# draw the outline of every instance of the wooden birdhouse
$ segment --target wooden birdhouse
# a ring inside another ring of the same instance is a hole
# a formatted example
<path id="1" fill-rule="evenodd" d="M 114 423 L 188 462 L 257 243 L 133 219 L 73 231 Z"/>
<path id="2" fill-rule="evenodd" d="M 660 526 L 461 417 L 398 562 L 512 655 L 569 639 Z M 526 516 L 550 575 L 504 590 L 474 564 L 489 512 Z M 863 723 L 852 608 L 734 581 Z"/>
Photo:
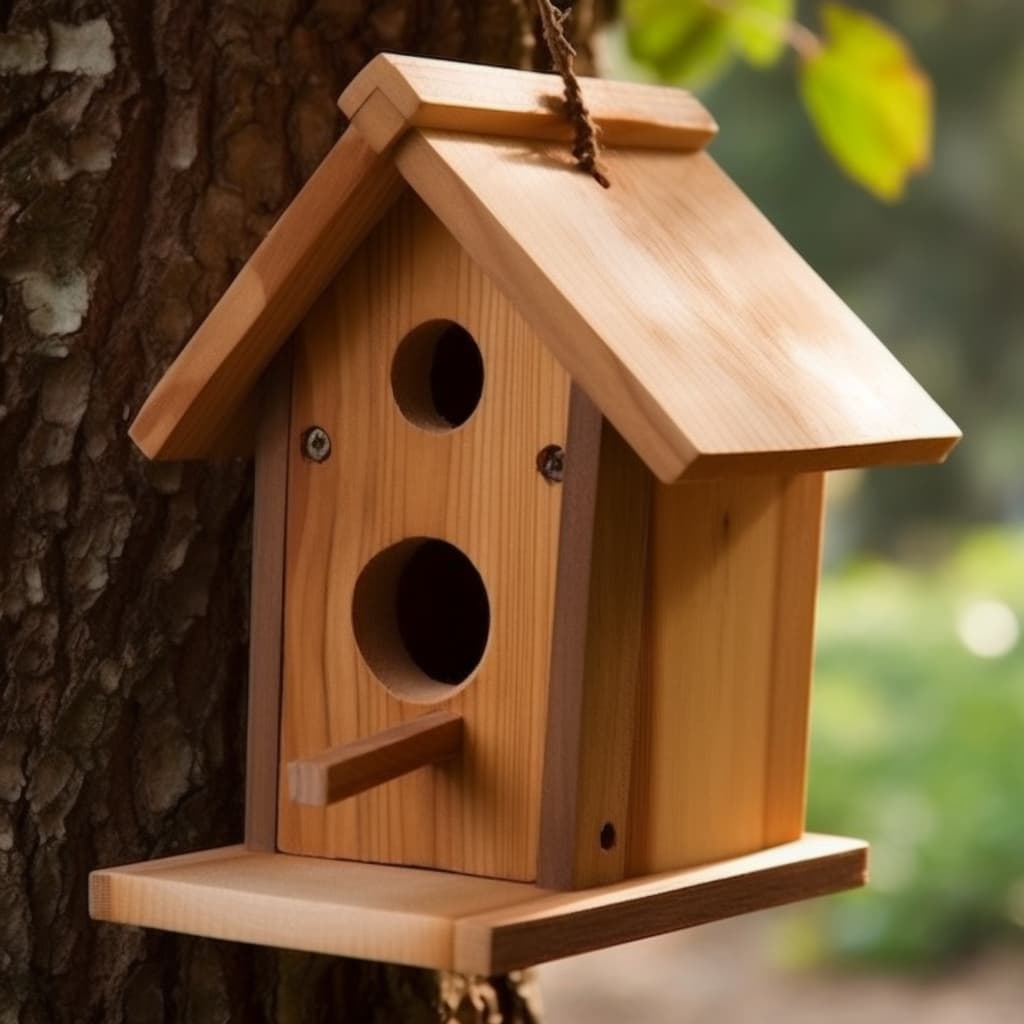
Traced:
<path id="1" fill-rule="evenodd" d="M 340 98 L 351 124 L 151 394 L 131 432 L 151 459 L 198 459 L 255 453 L 256 471 L 246 840 L 244 845 L 95 873 L 91 905 L 97 918 L 233 939 L 486 974 L 863 883 L 866 844 L 804 833 L 807 731 L 825 470 L 942 460 L 960 436 L 954 424 L 703 151 L 717 126 L 693 97 L 672 89 L 584 80 L 584 95 L 602 132 L 609 190 L 572 166 L 556 77 L 412 58 L 379 56 Z"/>

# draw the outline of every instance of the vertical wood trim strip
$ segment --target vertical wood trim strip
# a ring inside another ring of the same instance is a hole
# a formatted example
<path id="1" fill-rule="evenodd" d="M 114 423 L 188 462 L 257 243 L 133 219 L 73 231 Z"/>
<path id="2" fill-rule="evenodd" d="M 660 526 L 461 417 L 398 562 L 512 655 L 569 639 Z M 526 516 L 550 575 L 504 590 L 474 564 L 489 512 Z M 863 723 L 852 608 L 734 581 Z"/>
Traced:
<path id="1" fill-rule="evenodd" d="M 573 882 L 573 888 L 610 884 L 624 878 L 629 833 L 630 792 L 637 706 L 642 690 L 644 624 L 647 600 L 648 550 L 653 475 L 609 422 L 605 420 L 601 440 L 589 598 L 583 698 L 579 788 Z"/>
<path id="2" fill-rule="evenodd" d="M 263 404 L 256 442 L 252 558 L 246 776 L 245 847 L 250 850 L 272 851 L 276 849 L 278 763 L 282 662 L 283 608 L 286 529 L 288 464 L 291 445 L 290 419 L 292 352 L 288 344 L 267 371 Z"/>
<path id="3" fill-rule="evenodd" d="M 822 551 L 825 475 L 820 474 L 800 474 L 785 480 L 778 535 L 779 564 L 771 676 L 773 681 L 772 700 L 768 714 L 765 768 L 764 843 L 768 847 L 797 839 L 803 832 L 805 820 L 809 719 L 813 670 L 816 609 Z"/>
<path id="4" fill-rule="evenodd" d="M 602 423 L 601 413 L 577 384 L 573 384 L 570 399 L 560 528 L 547 719 L 537 871 L 539 885 L 544 888 L 567 889 L 572 887 L 578 806 L 580 751 L 589 589 Z"/>

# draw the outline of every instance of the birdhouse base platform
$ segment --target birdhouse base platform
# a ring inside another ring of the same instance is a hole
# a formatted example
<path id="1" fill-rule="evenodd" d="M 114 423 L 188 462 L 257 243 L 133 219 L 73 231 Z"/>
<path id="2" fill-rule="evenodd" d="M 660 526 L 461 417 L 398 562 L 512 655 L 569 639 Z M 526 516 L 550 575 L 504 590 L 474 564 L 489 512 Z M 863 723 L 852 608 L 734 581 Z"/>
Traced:
<path id="1" fill-rule="evenodd" d="M 866 882 L 867 844 L 858 840 L 809 833 L 798 841 L 716 863 L 574 892 L 557 892 L 526 884 L 428 870 L 260 852 L 233 846 L 93 872 L 90 881 L 90 912 L 96 920 L 162 929 L 200 936 L 481 975 L 490 975 L 778 905 L 861 886 Z"/>

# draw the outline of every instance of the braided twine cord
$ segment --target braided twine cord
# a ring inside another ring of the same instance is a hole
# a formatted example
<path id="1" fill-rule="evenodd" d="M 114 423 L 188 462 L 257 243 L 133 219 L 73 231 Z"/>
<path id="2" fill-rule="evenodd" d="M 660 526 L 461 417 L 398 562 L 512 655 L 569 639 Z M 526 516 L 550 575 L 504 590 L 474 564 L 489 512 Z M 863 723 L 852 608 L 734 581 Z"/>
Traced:
<path id="1" fill-rule="evenodd" d="M 601 165 L 598 130 L 585 104 L 579 82 L 574 70 L 574 60 L 576 53 L 566 35 L 565 24 L 569 16 L 569 10 L 561 11 L 549 0 L 535 0 L 545 40 L 555 71 L 563 78 L 566 113 L 574 128 L 573 154 L 579 166 L 605 188 L 609 188 L 611 183 Z"/>

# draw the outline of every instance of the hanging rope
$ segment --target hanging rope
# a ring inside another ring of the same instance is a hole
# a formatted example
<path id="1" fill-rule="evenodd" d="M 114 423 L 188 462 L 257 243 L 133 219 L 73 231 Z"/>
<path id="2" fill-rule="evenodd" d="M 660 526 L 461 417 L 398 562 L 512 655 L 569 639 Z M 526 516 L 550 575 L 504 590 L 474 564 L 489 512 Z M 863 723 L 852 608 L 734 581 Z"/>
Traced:
<path id="1" fill-rule="evenodd" d="M 601 165 L 597 126 L 593 121 L 585 104 L 579 82 L 574 71 L 574 60 L 576 53 L 566 35 L 565 24 L 569 16 L 569 10 L 561 11 L 549 0 L 535 0 L 542 27 L 544 37 L 554 69 L 564 81 L 565 112 L 574 129 L 573 155 L 580 167 L 588 173 L 605 188 L 610 188 L 610 182 Z"/>

